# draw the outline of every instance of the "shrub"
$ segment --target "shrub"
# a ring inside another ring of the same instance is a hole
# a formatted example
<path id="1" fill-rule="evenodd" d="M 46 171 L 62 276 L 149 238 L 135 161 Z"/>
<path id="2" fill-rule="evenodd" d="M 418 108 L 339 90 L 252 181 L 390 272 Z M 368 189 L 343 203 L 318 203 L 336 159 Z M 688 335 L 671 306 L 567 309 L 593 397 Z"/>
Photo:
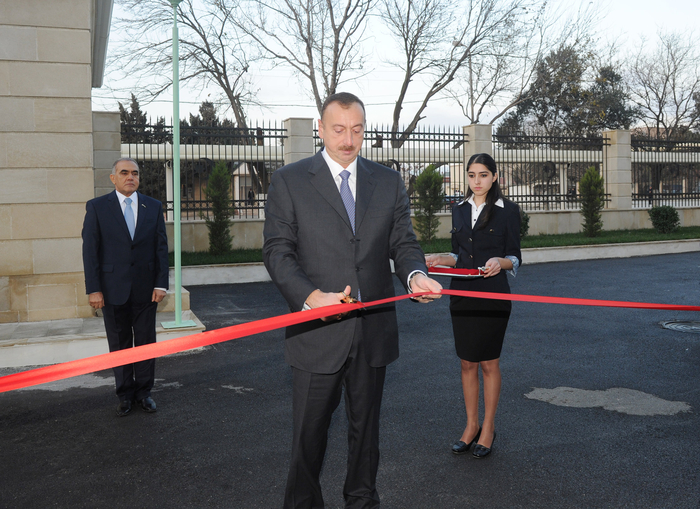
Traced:
<path id="1" fill-rule="evenodd" d="M 527 236 L 529 232 L 529 224 L 530 216 L 525 212 L 521 210 L 521 216 L 520 233 L 520 237 L 523 238 Z"/>
<path id="2" fill-rule="evenodd" d="M 674 207 L 667 205 L 663 205 L 661 206 L 654 206 L 648 211 L 651 222 L 656 231 L 662 234 L 670 233 L 676 230 L 680 225 L 680 221 L 678 212 Z"/>
<path id="3" fill-rule="evenodd" d="M 440 220 L 436 215 L 444 206 L 445 195 L 442 189 L 443 183 L 443 177 L 435 165 L 431 164 L 416 178 L 414 188 L 417 196 L 415 213 L 416 223 L 416 229 L 422 241 L 429 243 L 435 239 L 440 224 Z"/>
<path id="4" fill-rule="evenodd" d="M 584 235 L 588 237 L 596 237 L 602 229 L 603 225 L 601 212 L 604 206 L 604 179 L 599 174 L 595 167 L 590 167 L 581 179 L 580 183 L 581 211 L 583 218 L 582 226 Z"/>
<path id="5" fill-rule="evenodd" d="M 208 180 L 207 185 L 204 191 L 207 199 L 211 202 L 212 212 L 212 217 L 205 218 L 209 234 L 209 253 L 212 255 L 220 255 L 230 252 L 232 248 L 232 237 L 230 233 L 231 215 L 233 210 L 230 193 L 231 176 L 225 161 L 219 161 L 216 164 Z"/>

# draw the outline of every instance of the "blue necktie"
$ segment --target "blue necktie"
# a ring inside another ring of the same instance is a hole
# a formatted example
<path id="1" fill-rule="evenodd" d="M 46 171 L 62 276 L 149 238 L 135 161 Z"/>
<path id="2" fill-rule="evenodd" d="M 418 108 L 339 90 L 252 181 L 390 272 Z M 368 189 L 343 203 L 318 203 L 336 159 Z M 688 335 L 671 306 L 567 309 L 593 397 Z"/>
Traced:
<path id="1" fill-rule="evenodd" d="M 340 174 L 342 181 L 340 187 L 340 194 L 347 212 L 352 228 L 354 235 L 355 231 L 355 201 L 351 192 L 348 181 L 351 174 L 348 170 L 343 170 Z"/>
<path id="2" fill-rule="evenodd" d="M 135 223 L 133 210 L 131 206 L 132 201 L 129 197 L 124 200 L 125 206 L 126 204 L 124 215 L 125 219 L 130 235 L 133 241 L 135 230 Z"/>

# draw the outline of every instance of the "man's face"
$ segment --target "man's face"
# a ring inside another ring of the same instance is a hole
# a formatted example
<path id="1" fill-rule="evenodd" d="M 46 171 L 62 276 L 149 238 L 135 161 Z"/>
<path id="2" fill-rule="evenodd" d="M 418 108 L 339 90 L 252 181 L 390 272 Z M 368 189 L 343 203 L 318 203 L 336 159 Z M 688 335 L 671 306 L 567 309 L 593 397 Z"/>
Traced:
<path id="1" fill-rule="evenodd" d="M 325 150 L 331 158 L 345 169 L 357 157 L 362 146 L 364 131 L 364 111 L 359 103 L 353 103 L 347 108 L 336 101 L 327 106 L 322 118 L 318 124 L 319 135 L 324 141 Z"/>
<path id="2" fill-rule="evenodd" d="M 137 166 L 131 161 L 119 161 L 116 166 L 116 174 L 110 174 L 110 178 L 117 191 L 126 196 L 130 196 L 133 192 L 137 191 L 139 184 L 139 171 Z"/>

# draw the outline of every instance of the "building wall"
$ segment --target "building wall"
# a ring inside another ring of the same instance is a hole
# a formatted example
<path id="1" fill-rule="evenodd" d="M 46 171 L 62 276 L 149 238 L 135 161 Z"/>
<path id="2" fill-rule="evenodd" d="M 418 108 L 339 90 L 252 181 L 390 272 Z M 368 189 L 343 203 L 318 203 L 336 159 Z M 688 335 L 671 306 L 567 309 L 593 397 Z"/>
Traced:
<path id="1" fill-rule="evenodd" d="M 28 321 L 90 316 L 91 312 L 85 294 L 82 267 L 80 234 L 86 201 L 94 196 L 91 96 L 91 30 L 94 0 L 1 0 L 0 5 L 0 183 L 0 322 Z"/>
<path id="2" fill-rule="evenodd" d="M 92 112 L 93 132 L 93 156 L 94 178 L 94 197 L 101 196 L 114 190 L 115 188 L 110 179 L 111 170 L 113 163 L 121 157 L 121 138 L 120 117 L 118 112 Z"/>

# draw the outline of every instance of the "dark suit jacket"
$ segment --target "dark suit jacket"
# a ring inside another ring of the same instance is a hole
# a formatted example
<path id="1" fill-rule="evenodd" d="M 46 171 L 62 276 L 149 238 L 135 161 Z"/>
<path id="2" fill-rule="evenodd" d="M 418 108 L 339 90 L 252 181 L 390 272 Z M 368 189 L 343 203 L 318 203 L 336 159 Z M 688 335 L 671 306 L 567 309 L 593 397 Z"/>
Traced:
<path id="1" fill-rule="evenodd" d="M 131 294 L 136 302 L 150 302 L 155 287 L 168 289 L 168 246 L 161 202 L 138 193 L 138 215 L 134 238 L 132 242 L 115 190 L 106 195 L 95 198 L 86 203 L 86 213 L 82 232 L 83 244 L 83 258 L 86 287 L 86 293 L 102 292 L 106 304 L 119 305 L 124 304 Z"/>
<path id="2" fill-rule="evenodd" d="M 457 268 L 474 269 L 483 266 L 491 258 L 496 257 L 515 256 L 522 263 L 520 244 L 520 214 L 518 205 L 504 198 L 504 207 L 493 206 L 491 216 L 487 224 L 483 225 L 483 211 L 479 216 L 477 223 L 472 230 L 472 206 L 467 202 L 454 206 L 452 217 L 453 226 L 452 231 L 452 252 L 458 254 Z M 486 278 L 465 279 L 453 278 L 450 288 L 460 290 L 497 292 L 502 293 L 510 293 L 509 285 L 507 279 L 507 271 L 501 271 L 497 276 Z"/>
<path id="3" fill-rule="evenodd" d="M 307 297 L 316 289 L 326 292 L 341 292 L 349 283 L 355 296 L 359 287 L 364 302 L 394 296 L 390 259 L 394 260 L 396 274 L 404 285 L 409 274 L 415 270 L 426 271 L 423 255 L 412 228 L 408 200 L 404 184 L 398 172 L 359 157 L 357 164 L 356 210 L 356 234 L 354 236 L 341 196 L 321 152 L 313 157 L 285 166 L 273 174 L 267 200 L 263 255 L 265 265 L 273 280 L 293 311 L 300 311 Z M 323 322 L 319 320 L 286 328 L 285 357 L 290 365 L 306 371 L 318 373 L 333 373 L 339 370 L 347 358 L 356 328 L 356 317 L 336 322 Z M 386 366 L 398 357 L 398 329 L 394 305 L 387 305 L 362 312 L 362 329 L 367 361 L 373 367 Z"/>

